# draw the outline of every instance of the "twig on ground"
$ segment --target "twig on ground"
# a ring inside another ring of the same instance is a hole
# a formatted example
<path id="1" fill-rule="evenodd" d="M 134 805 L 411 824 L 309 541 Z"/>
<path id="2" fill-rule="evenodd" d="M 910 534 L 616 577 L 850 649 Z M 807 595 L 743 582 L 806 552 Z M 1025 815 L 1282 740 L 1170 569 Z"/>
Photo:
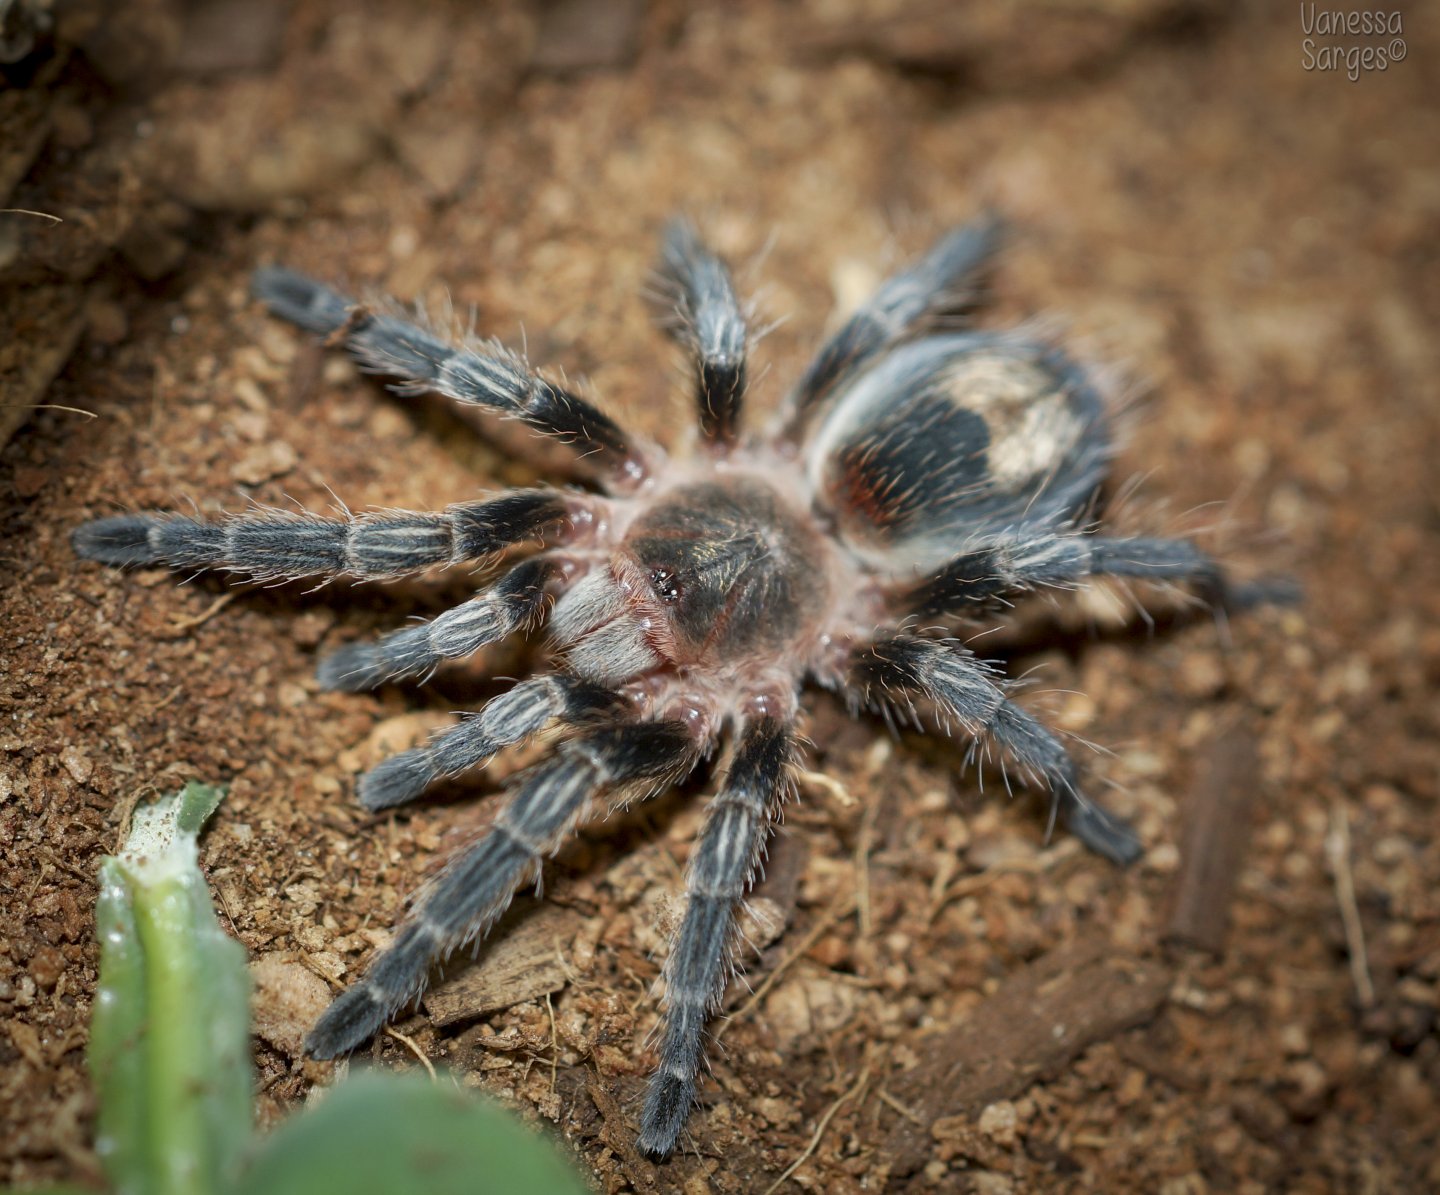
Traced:
<path id="1" fill-rule="evenodd" d="M 1359 911 L 1350 859 L 1351 846 L 1347 812 L 1343 801 L 1337 797 L 1332 801 L 1330 830 L 1326 838 L 1326 851 L 1330 862 L 1349 955 L 1349 965 L 1359 1004 L 1363 1008 L 1370 1008 L 1376 1000 L 1368 965 L 1368 957 L 1362 919 Z"/>

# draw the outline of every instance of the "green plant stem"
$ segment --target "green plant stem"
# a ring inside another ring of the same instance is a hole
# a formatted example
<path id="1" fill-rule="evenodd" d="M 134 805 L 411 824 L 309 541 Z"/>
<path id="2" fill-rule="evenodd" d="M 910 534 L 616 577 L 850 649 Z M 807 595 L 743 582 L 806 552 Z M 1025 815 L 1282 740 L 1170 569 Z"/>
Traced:
<path id="1" fill-rule="evenodd" d="M 146 1083 L 148 1150 L 156 1195 L 212 1195 L 204 1155 L 208 1143 L 205 1107 L 195 1084 L 209 1081 L 194 1071 L 209 1055 L 203 1021 L 209 1011 L 200 1003 L 202 986 L 195 943 L 193 877 L 176 873 L 157 883 L 132 885 L 136 925 L 145 957 L 148 1023 Z"/>
<path id="2" fill-rule="evenodd" d="M 248 1028 L 248 979 L 243 948 L 220 930 L 197 858 L 196 835 L 223 794 L 219 789 L 192 784 L 179 794 L 138 810 L 123 853 L 102 863 L 97 922 L 101 945 L 101 980 L 93 1017 L 89 1055 L 99 1100 L 96 1149 L 117 1195 L 221 1195 L 240 1170 L 252 1133 L 250 1042 Z"/>

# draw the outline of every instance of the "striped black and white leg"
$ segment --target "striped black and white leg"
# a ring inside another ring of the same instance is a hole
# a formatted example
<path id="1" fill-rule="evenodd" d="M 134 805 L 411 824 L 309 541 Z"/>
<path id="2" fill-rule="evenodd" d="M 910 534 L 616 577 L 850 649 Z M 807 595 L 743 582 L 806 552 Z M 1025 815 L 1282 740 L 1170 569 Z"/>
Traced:
<path id="1" fill-rule="evenodd" d="M 1294 583 L 1279 577 L 1239 585 L 1229 579 L 1219 562 L 1187 540 L 1164 538 L 1115 538 L 1059 533 L 1046 529 L 1028 530 L 962 554 L 920 582 L 905 598 L 909 611 L 922 618 L 958 614 L 1009 595 L 1040 587 L 1070 587 L 1090 577 L 1116 577 L 1190 585 L 1199 597 L 1221 609 L 1233 611 L 1259 604 L 1294 602 L 1299 596 Z"/>
<path id="2" fill-rule="evenodd" d="M 224 516 L 211 521 L 170 513 L 147 513 L 110 516 L 81 525 L 72 533 L 72 544 L 80 557 L 119 567 L 163 565 L 179 569 L 221 569 L 265 580 L 311 576 L 349 576 L 364 579 L 384 579 L 491 556 L 513 545 L 533 541 L 564 543 L 571 533 L 573 515 L 583 509 L 587 498 L 544 489 L 514 491 L 489 500 L 459 504 L 440 512 L 387 511 L 337 518 L 273 509 Z"/>
<path id="3" fill-rule="evenodd" d="M 790 772 L 796 747 L 793 729 L 776 718 L 759 718 L 743 727 L 724 785 L 712 801 L 687 874 L 687 910 L 667 963 L 665 997 L 666 1020 L 657 1072 L 652 1076 L 642 1117 L 639 1147 L 653 1158 L 671 1153 L 692 1107 L 702 1057 L 706 1022 L 718 1008 L 731 968 L 735 920 L 745 893 L 757 874 L 764 847 L 790 785 Z"/>
<path id="4" fill-rule="evenodd" d="M 856 655 L 851 664 L 850 685 L 868 705 L 883 706 L 898 699 L 908 703 L 918 696 L 934 702 L 944 717 L 978 741 L 986 736 L 1006 752 L 1021 768 L 1044 782 L 1051 791 L 1056 814 L 1086 846 L 1121 866 L 1131 864 L 1143 851 L 1135 832 L 1119 817 L 1104 810 L 1082 792 L 1077 767 L 1054 732 L 1009 699 L 990 669 L 967 650 L 952 644 L 901 634 L 878 642 Z"/>
<path id="5" fill-rule="evenodd" d="M 456 346 L 419 323 L 361 305 L 320 282 L 288 269 L 272 266 L 255 272 L 252 290 L 278 316 L 320 335 L 338 337 L 364 369 L 396 378 L 402 392 L 436 392 L 457 401 L 521 421 L 540 434 L 570 445 L 590 473 L 630 487 L 646 476 L 645 452 L 613 420 L 587 401 L 534 373 L 522 357 L 496 344 Z"/>
<path id="6" fill-rule="evenodd" d="M 673 303 L 673 316 L 665 324 L 672 335 L 686 347 L 694 363 L 697 406 L 702 434 L 708 442 L 727 446 L 736 440 L 746 383 L 747 324 L 726 265 L 706 247 L 688 221 L 676 219 L 667 227 L 662 246 L 660 277 L 666 297 Z"/>
<path id="7" fill-rule="evenodd" d="M 968 298 L 976 279 L 992 258 L 999 244 L 1000 223 L 988 215 L 950 231 L 907 269 L 889 278 L 825 343 L 810 364 L 791 397 L 793 425 L 801 425 L 818 405 L 885 349 L 926 329 L 935 319 Z"/>
<path id="8" fill-rule="evenodd" d="M 391 756 L 360 778 L 357 794 L 362 805 L 374 812 L 413 800 L 438 781 L 455 777 L 484 764 L 502 749 L 524 741 L 556 719 L 570 725 L 613 708 L 618 701 L 614 692 L 575 676 L 555 672 L 519 683 L 452 728 L 435 735 L 426 745 Z"/>
<path id="9" fill-rule="evenodd" d="M 539 556 L 516 565 L 490 589 L 429 621 L 417 623 L 373 641 L 346 645 L 322 660 L 316 673 L 322 686 L 335 691 L 362 692 L 393 680 L 425 675 L 445 660 L 462 658 L 502 639 L 541 616 L 552 589 L 562 575 L 561 565 L 551 557 Z"/>
<path id="10" fill-rule="evenodd" d="M 421 897 L 391 944 L 374 961 L 363 979 L 338 997 L 307 1036 L 306 1049 L 316 1058 L 330 1058 L 352 1052 L 421 992 L 432 965 L 461 946 L 484 935 L 505 910 L 522 881 L 536 874 L 544 858 L 560 846 L 600 790 L 631 789 L 639 796 L 679 781 L 694 767 L 699 747 L 683 721 L 656 721 L 600 727 L 561 744 L 553 755 L 520 777 L 486 836 L 450 861 Z"/>

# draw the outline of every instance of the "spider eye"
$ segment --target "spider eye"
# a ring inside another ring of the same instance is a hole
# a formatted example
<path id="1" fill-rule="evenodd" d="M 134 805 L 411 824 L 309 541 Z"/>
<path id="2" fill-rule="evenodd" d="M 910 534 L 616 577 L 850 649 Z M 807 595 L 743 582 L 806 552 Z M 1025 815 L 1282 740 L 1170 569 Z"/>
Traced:
<path id="1" fill-rule="evenodd" d="M 663 603 L 672 604 L 678 601 L 681 595 L 681 588 L 675 573 L 668 569 L 662 568 L 655 568 L 650 571 L 649 580 L 656 594 Z"/>

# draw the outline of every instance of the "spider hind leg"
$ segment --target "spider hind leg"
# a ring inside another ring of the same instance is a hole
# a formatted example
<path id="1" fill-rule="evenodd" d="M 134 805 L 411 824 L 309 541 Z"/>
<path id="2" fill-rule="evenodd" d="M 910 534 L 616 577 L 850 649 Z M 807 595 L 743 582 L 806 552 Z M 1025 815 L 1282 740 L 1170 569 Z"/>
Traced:
<path id="1" fill-rule="evenodd" d="M 1288 578 L 1264 578 L 1241 584 L 1232 579 L 1218 561 L 1189 541 L 1170 538 L 1089 536 L 1037 526 L 1007 531 L 958 555 L 899 595 L 903 607 L 922 620 L 971 613 L 1008 595 L 1046 587 L 1069 588 L 1090 578 L 1110 577 L 1189 585 L 1199 599 L 1230 613 L 1260 604 L 1289 604 L 1299 599 L 1299 589 Z"/>
<path id="2" fill-rule="evenodd" d="M 934 703 L 946 720 L 977 740 L 986 735 L 1022 767 L 1046 784 L 1052 795 L 1055 813 L 1090 849 L 1121 866 L 1132 864 L 1144 851 L 1140 840 L 1122 818 L 1101 809 L 1081 791 L 1078 769 L 1056 734 L 1011 700 L 987 667 L 969 652 L 955 645 L 898 633 L 856 654 L 851 665 L 849 686 L 867 705 L 884 705 L 888 700 L 922 698 Z"/>
<path id="3" fill-rule="evenodd" d="M 877 290 L 821 348 L 792 394 L 791 428 L 802 425 L 810 413 L 826 403 L 885 350 L 928 329 L 943 314 L 956 308 L 992 259 L 999 244 L 1001 227 L 996 217 L 986 215 L 949 232 L 908 268 L 885 280 Z"/>

